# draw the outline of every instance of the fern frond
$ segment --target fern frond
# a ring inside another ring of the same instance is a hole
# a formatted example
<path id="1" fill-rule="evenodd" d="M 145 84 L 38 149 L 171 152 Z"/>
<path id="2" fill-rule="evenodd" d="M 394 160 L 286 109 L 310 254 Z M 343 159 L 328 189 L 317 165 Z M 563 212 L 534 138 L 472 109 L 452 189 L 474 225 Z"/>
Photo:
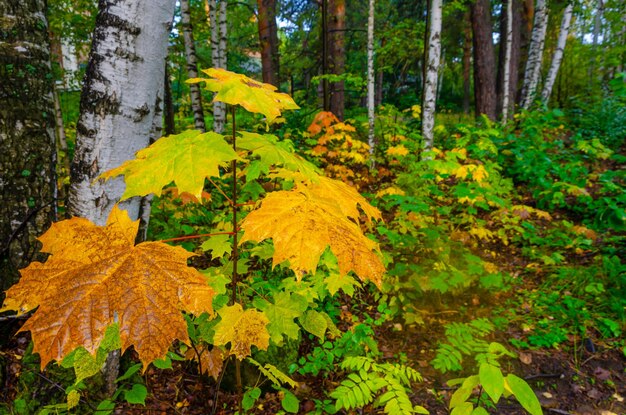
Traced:
<path id="1" fill-rule="evenodd" d="M 415 412 L 412 404 L 407 394 L 404 386 L 396 379 L 392 377 L 383 378 L 386 384 L 387 391 L 380 397 L 377 403 L 382 406 L 384 404 L 384 412 L 391 415 L 405 415 L 403 414 L 411 415 Z"/>
<path id="2" fill-rule="evenodd" d="M 288 384 L 292 387 L 297 387 L 297 382 L 292 379 L 287 375 L 275 366 L 268 363 L 261 365 L 260 363 L 249 357 L 248 356 L 247 360 L 258 368 L 261 373 L 267 378 L 275 385 L 280 387 L 284 384 Z"/>
<path id="3" fill-rule="evenodd" d="M 335 406 L 337 410 L 344 409 L 350 409 L 364 406 L 374 401 L 374 393 L 384 386 L 384 383 L 381 383 L 377 375 L 373 373 L 360 372 L 360 374 L 354 373 L 350 373 L 333 392 L 329 395 L 336 400 Z M 363 378 L 361 374 L 367 375 Z"/>

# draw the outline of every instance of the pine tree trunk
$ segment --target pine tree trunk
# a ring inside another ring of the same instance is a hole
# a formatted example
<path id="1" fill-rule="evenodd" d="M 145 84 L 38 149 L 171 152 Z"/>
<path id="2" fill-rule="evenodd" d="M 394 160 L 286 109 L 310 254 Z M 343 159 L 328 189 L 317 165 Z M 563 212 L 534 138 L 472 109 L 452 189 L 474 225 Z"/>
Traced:
<path id="1" fill-rule="evenodd" d="M 437 85 L 440 62 L 441 46 L 442 8 L 442 0 L 430 0 L 429 19 L 428 52 L 426 59 L 426 68 L 424 80 L 422 107 L 422 134 L 425 150 L 431 150 L 433 147 L 433 131 L 435 118 Z"/>
<path id="2" fill-rule="evenodd" d="M 258 28 L 261 51 L 262 71 L 263 82 L 279 87 L 279 66 L 278 39 L 276 19 L 276 0 L 257 0 L 258 10 Z"/>
<path id="3" fill-rule="evenodd" d="M 56 218 L 56 180 L 55 171 L 56 155 L 55 151 L 53 85 L 51 74 L 46 4 L 44 0 L 25 1 L 21 0 L 0 0 L 0 85 L 0 187 L 2 198 L 0 205 L 0 293 L 16 282 L 18 277 L 17 269 L 24 267 L 34 259 L 43 260 L 43 256 L 38 255 L 39 243 L 34 239 L 43 233 Z"/>
<path id="4" fill-rule="evenodd" d="M 505 47 L 504 72 L 503 76 L 502 97 L 502 111 L 501 119 L 503 123 L 507 122 L 509 110 L 510 94 L 511 89 L 510 86 L 511 61 L 513 41 L 513 0 L 507 0 L 506 9 L 506 39 L 504 43 Z"/>
<path id="5" fill-rule="evenodd" d="M 180 0 L 181 18 L 187 70 L 188 78 L 198 78 L 197 61 L 190 11 L 189 0 Z M 197 130 L 206 131 L 202 103 L 201 92 L 199 84 L 189 84 L 192 110 L 194 117 L 194 125 Z"/>
<path id="6" fill-rule="evenodd" d="M 470 14 L 468 11 L 464 18 L 465 22 L 464 27 L 463 56 L 462 60 L 463 68 L 463 110 L 465 114 L 469 114 L 470 110 L 470 102 L 471 78 L 470 80 L 471 72 L 472 40 L 471 29 L 471 21 Z"/>
<path id="7" fill-rule="evenodd" d="M 566 7 L 563 13 L 556 49 L 555 49 L 552 61 L 544 86 L 542 93 L 542 102 L 546 104 L 548 103 L 559 69 L 563 56 L 564 50 L 565 48 L 572 16 L 573 8 L 573 4 L 569 3 Z"/>
<path id="8" fill-rule="evenodd" d="M 104 182 L 94 181 L 101 173 L 117 166 L 134 156 L 135 152 L 148 145 L 154 117 L 157 96 L 163 83 L 168 38 L 176 0 L 148 0 L 124 1 L 100 0 L 92 46 L 81 98 L 80 113 L 77 129 L 76 150 L 71 173 L 72 181 L 69 198 L 69 210 L 72 215 L 85 217 L 100 225 L 104 224 L 113 205 L 118 201 L 125 187 L 122 177 Z M 138 217 L 140 199 L 135 198 L 121 204 L 133 219 Z"/>
<path id="9" fill-rule="evenodd" d="M 548 12 L 545 0 L 537 0 L 535 11 L 534 22 L 530 45 L 524 73 L 524 80 L 522 88 L 521 105 L 524 109 L 528 109 L 534 101 L 540 76 L 542 59 L 546 33 L 548 18 Z"/>
<path id="10" fill-rule="evenodd" d="M 375 18 L 375 0 L 369 0 L 368 15 L 368 21 L 367 28 L 368 32 L 367 43 L 367 101 L 368 123 L 368 140 L 370 157 L 372 161 L 371 165 L 373 166 L 373 157 L 375 149 L 375 81 L 374 58 L 374 40 Z"/>
<path id="11" fill-rule="evenodd" d="M 474 58 L 474 90 L 476 111 L 476 115 L 485 114 L 490 120 L 496 120 L 496 71 L 492 33 L 490 2 L 489 0 L 477 0 L 471 6 Z"/>
<path id="12" fill-rule="evenodd" d="M 345 0 L 328 0 L 329 13 L 328 32 L 329 32 L 328 41 L 328 46 L 330 62 L 330 72 L 336 75 L 340 75 L 344 74 L 345 68 L 345 17 L 346 15 Z M 345 97 L 344 85 L 344 81 L 330 83 L 330 111 L 334 114 L 342 121 L 344 117 Z"/>

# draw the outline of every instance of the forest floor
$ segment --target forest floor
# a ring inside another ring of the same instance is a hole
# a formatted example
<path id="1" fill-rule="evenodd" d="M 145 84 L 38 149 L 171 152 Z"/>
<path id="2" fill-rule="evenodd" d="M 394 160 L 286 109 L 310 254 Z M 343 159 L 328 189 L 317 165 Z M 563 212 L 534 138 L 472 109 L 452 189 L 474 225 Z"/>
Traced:
<path id="1" fill-rule="evenodd" d="M 515 374 L 527 380 L 539 398 L 545 414 L 598 415 L 626 414 L 626 386 L 625 359 L 623 353 L 601 342 L 594 343 L 592 352 L 573 337 L 571 343 L 574 347 L 517 351 L 518 358 L 502 361 L 503 372 Z M 195 367 L 187 362 L 174 362 L 173 370 L 160 370 L 151 366 L 143 377 L 149 392 L 145 407 L 124 403 L 116 406 L 114 414 L 232 414 L 236 412 L 237 396 L 231 382 L 225 381 L 215 403 L 215 381 L 199 378 Z M 451 376 L 443 376 L 428 363 L 434 358 L 438 341 L 444 337 L 443 328 L 446 313 L 433 312 L 424 325 L 403 327 L 398 323 L 389 322 L 377 328 L 376 336 L 384 359 L 394 360 L 400 354 L 406 355 L 407 361 L 423 375 L 423 382 L 415 384 L 411 396 L 412 403 L 426 407 L 432 414 L 449 414 L 447 405 L 455 388 L 446 385 Z M 9 403 L 16 396 L 19 376 L 23 370 L 21 359 L 30 340 L 28 333 L 18 333 L 0 352 L 0 356 L 6 361 L 1 400 Z M 292 376 L 299 384 L 294 393 L 301 399 L 300 413 L 315 413 L 314 399 L 322 400 L 326 398 L 325 391 L 333 389 L 338 383 L 329 378 Z M 470 295 L 465 300 L 475 303 L 485 301 L 475 308 L 478 317 L 488 317 L 505 311 L 504 305 L 515 304 L 516 291 L 510 291 L 506 298 L 496 297 L 478 299 Z M 281 409 L 279 396 L 268 389 L 249 414 L 275 414 Z M 526 413 L 516 401 L 503 399 L 489 413 L 517 415 Z M 39 380 L 44 387 L 33 388 L 31 393 L 40 395 L 41 402 L 46 401 L 46 394 L 58 393 L 59 386 L 47 378 L 44 371 Z M 506 343 L 507 338 L 520 337 L 521 333 L 512 328 L 507 333 L 498 332 L 496 340 Z M 361 413 L 379 413 L 371 407 L 365 407 Z M 462 372 L 459 376 L 468 376 Z"/>

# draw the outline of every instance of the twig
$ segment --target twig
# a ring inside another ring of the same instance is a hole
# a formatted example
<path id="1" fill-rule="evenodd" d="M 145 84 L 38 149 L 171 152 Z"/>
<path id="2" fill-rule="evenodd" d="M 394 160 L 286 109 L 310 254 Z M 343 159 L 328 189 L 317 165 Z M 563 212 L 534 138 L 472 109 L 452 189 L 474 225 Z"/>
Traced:
<path id="1" fill-rule="evenodd" d="M 554 373 L 550 374 L 540 374 L 530 375 L 524 378 L 526 380 L 530 380 L 542 378 L 560 378 L 564 375 L 561 373 L 562 374 L 557 373 Z"/>
<path id="2" fill-rule="evenodd" d="M 14 314 L 15 315 L 0 316 L 0 322 L 14 320 L 25 319 L 29 318 L 33 311 L 34 310 L 32 310 L 20 315 Z"/>
<path id="3" fill-rule="evenodd" d="M 233 200 L 227 195 L 225 193 L 218 185 L 209 178 L 207 176 L 207 178 L 212 185 L 217 189 L 220 194 L 226 198 L 231 206 L 234 204 Z"/>
<path id="4" fill-rule="evenodd" d="M 184 240 L 195 239 L 205 237 L 209 237 L 217 235 L 233 235 L 236 233 L 234 232 L 217 232 L 215 233 L 200 234 L 194 235 L 190 235 L 179 237 L 161 240 L 159 241 L 162 242 L 171 242 Z"/>

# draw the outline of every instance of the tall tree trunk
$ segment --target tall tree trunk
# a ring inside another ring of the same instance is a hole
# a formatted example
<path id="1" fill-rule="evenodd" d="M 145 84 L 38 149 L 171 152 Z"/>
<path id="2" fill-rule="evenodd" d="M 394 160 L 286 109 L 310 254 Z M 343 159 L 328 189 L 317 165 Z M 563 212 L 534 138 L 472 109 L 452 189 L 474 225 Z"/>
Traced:
<path id="1" fill-rule="evenodd" d="M 181 17 L 187 72 L 188 78 L 197 78 L 198 76 L 196 51 L 195 46 L 190 11 L 189 0 L 180 0 Z M 194 125 L 197 130 L 206 131 L 200 86 L 196 83 L 189 84 L 192 110 L 194 117 Z"/>
<path id="2" fill-rule="evenodd" d="M 331 73 L 338 75 L 344 74 L 345 68 L 345 19 L 346 13 L 345 4 L 345 0 L 329 0 L 329 13 L 330 17 L 328 26 L 329 36 L 329 45 L 330 65 Z M 330 111 L 334 114 L 342 121 L 344 117 L 345 96 L 344 85 L 344 81 L 330 83 Z"/>
<path id="3" fill-rule="evenodd" d="M 165 135 L 170 135 L 175 134 L 175 122 L 173 101 L 172 94 L 171 82 L 170 78 L 169 65 L 166 60 L 165 66 L 164 77 L 163 101 L 164 127 L 164 131 Z"/>
<path id="4" fill-rule="evenodd" d="M 212 61 L 213 67 L 226 69 L 226 47 L 227 39 L 226 0 L 220 0 L 219 7 L 215 0 L 209 0 L 209 5 L 210 13 L 209 17 L 211 21 L 211 33 Z M 213 129 L 215 132 L 222 133 L 224 129 L 226 114 L 225 104 L 222 102 L 213 102 Z"/>
<path id="5" fill-rule="evenodd" d="M 327 75 L 329 72 L 329 45 L 328 22 L 328 0 L 320 0 L 321 14 L 321 20 L 322 28 L 321 33 L 322 55 L 322 75 Z M 324 111 L 330 111 L 330 97 L 329 84 L 328 80 L 324 78 L 321 85 L 322 89 L 322 106 Z"/>
<path id="6" fill-rule="evenodd" d="M 99 225 L 104 224 L 113 205 L 117 203 L 124 189 L 123 179 L 119 178 L 102 183 L 94 180 L 103 172 L 117 166 L 133 157 L 134 153 L 148 144 L 154 118 L 157 95 L 163 83 L 168 38 L 176 0 L 150 0 L 124 1 L 100 0 L 95 30 L 80 103 L 80 115 L 77 127 L 76 150 L 71 173 L 72 181 L 69 200 L 69 210 L 71 214 L 87 218 Z M 132 218 L 138 218 L 139 200 L 132 199 L 122 204 Z"/>
<path id="7" fill-rule="evenodd" d="M 510 86 L 511 59 L 512 55 L 513 37 L 513 0 L 507 0 L 506 9 L 506 37 L 504 43 L 501 39 L 501 45 L 504 45 L 505 49 L 504 68 L 502 92 L 502 114 L 501 118 L 503 123 L 506 123 L 508 118 L 510 94 L 511 89 Z"/>
<path id="8" fill-rule="evenodd" d="M 2 198 L 0 207 L 0 293 L 17 281 L 18 275 L 17 269 L 24 267 L 34 259 L 44 259 L 38 256 L 39 244 L 35 238 L 42 234 L 56 217 L 56 182 L 55 169 L 56 155 L 55 151 L 53 85 L 51 74 L 46 4 L 44 0 L 25 1 L 21 0 L 0 0 L 0 102 L 0 187 Z"/>
<path id="9" fill-rule="evenodd" d="M 471 19 L 469 11 L 465 14 L 464 21 L 465 19 L 464 30 L 463 53 L 462 63 L 463 65 L 463 110 L 465 114 L 469 114 L 470 108 L 470 96 L 471 82 L 470 78 L 471 72 L 472 39 L 471 30 Z"/>
<path id="10" fill-rule="evenodd" d="M 474 90 L 476 110 L 476 115 L 485 114 L 490 120 L 496 120 L 496 72 L 494 52 L 492 37 L 491 13 L 489 0 L 477 0 L 471 6 L 473 37 L 474 61 Z"/>
<path id="11" fill-rule="evenodd" d="M 598 46 L 601 30 L 602 24 L 602 20 L 604 9 L 604 0 L 597 0 L 597 8 L 595 12 L 592 36 L 592 54 L 591 63 L 589 67 L 589 75 L 590 85 L 593 85 L 597 79 L 602 78 L 599 76 L 595 76 L 594 73 L 597 66 L 599 50 Z"/>
<path id="12" fill-rule="evenodd" d="M 367 28 L 368 32 L 367 43 L 367 100 L 368 122 L 368 140 L 371 163 L 373 168 L 373 158 L 375 147 L 375 82 L 374 59 L 374 40 L 375 18 L 375 0 L 369 0 L 368 15 L 368 21 Z"/>
<path id="13" fill-rule="evenodd" d="M 261 51 L 262 72 L 263 82 L 279 87 L 279 66 L 278 39 L 276 17 L 276 0 L 257 0 L 258 10 L 258 28 Z"/>
<path id="14" fill-rule="evenodd" d="M 429 19 L 428 52 L 425 60 L 426 66 L 424 81 L 422 105 L 422 134 L 425 150 L 431 150 L 433 147 L 433 134 L 436 106 L 436 99 L 438 75 L 440 63 L 441 47 L 442 7 L 442 0 L 430 0 Z"/>
<path id="15" fill-rule="evenodd" d="M 69 178 L 70 170 L 70 157 L 68 151 L 67 138 L 63 119 L 63 115 L 60 103 L 59 95 L 57 86 L 53 85 L 53 96 L 55 115 L 55 123 L 57 163 L 57 173 L 64 179 Z M 59 184 L 63 183 L 60 187 L 58 184 L 58 206 L 64 205 L 64 208 L 67 204 L 67 198 L 69 191 L 69 180 L 59 180 Z"/>
<path id="16" fill-rule="evenodd" d="M 539 82 L 543 52 L 545 40 L 548 17 L 548 12 L 545 0 L 537 0 L 535 9 L 534 22 L 530 45 L 524 73 L 524 80 L 522 88 L 521 105 L 524 109 L 528 109 L 535 99 L 536 90 Z"/>
<path id="17" fill-rule="evenodd" d="M 566 7 L 563 13 L 556 49 L 555 49 L 552 61 L 544 86 L 542 93 L 542 102 L 546 104 L 548 103 L 552 90 L 563 56 L 564 50 L 565 48 L 572 16 L 573 8 L 573 4 L 569 3 Z"/>

